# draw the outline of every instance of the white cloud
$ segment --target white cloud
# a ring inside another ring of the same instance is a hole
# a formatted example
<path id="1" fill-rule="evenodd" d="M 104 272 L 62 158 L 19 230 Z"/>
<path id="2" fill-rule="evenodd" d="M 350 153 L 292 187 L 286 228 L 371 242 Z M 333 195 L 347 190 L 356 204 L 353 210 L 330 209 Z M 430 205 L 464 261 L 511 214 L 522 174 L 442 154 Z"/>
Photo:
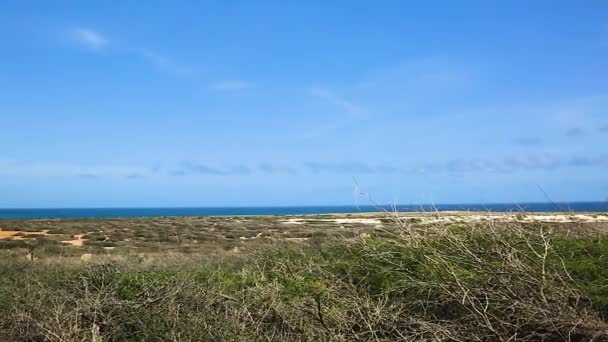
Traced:
<path id="1" fill-rule="evenodd" d="M 221 91 L 236 91 L 245 89 L 250 87 L 251 85 L 248 83 L 243 81 L 237 80 L 225 80 L 212 84 L 210 87 L 211 89 Z"/>
<path id="2" fill-rule="evenodd" d="M 72 35 L 77 41 L 86 46 L 93 49 L 100 49 L 107 45 L 109 41 L 105 36 L 98 32 L 91 29 L 85 28 L 76 28 L 71 31 Z"/>

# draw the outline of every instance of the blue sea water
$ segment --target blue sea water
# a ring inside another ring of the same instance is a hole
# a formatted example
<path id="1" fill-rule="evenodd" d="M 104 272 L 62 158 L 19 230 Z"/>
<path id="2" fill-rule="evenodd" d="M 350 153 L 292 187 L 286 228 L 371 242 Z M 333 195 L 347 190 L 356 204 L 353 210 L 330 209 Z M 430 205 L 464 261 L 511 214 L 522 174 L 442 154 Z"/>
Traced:
<path id="1" fill-rule="evenodd" d="M 86 208 L 0 209 L 0 219 L 87 218 L 124 218 L 174 216 L 225 216 L 248 215 L 290 215 L 340 213 L 372 212 L 384 209 L 391 210 L 391 206 L 278 206 L 276 207 L 180 207 L 150 208 Z M 608 202 L 577 202 L 573 203 L 534 203 L 512 204 L 454 204 L 432 205 L 397 205 L 398 211 L 430 211 L 434 210 L 445 211 L 461 210 L 466 211 L 487 211 L 502 212 L 517 211 L 540 212 L 608 212 Z"/>

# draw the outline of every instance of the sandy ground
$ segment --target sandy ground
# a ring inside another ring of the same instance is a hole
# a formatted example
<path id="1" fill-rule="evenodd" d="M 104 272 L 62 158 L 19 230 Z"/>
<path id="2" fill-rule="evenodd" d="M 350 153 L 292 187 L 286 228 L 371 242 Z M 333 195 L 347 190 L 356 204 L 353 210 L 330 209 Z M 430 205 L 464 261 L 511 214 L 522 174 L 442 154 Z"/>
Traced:
<path id="1" fill-rule="evenodd" d="M 377 225 L 383 223 L 379 219 L 365 218 L 338 218 L 334 219 L 315 219 L 316 222 L 331 222 L 339 224 L 347 224 L 351 223 L 368 224 Z M 307 219 L 301 219 L 294 218 L 283 221 L 283 223 L 288 224 L 305 224 Z"/>
<path id="2" fill-rule="evenodd" d="M 73 240 L 62 241 L 62 243 L 65 243 L 74 246 L 83 246 L 85 239 L 83 238 L 85 234 L 77 234 L 75 235 Z"/>
<path id="3" fill-rule="evenodd" d="M 385 214 L 377 213 L 345 214 L 335 214 L 336 218 L 327 218 L 328 215 L 323 215 L 323 218 L 314 218 L 315 222 L 321 221 L 339 224 L 347 224 L 382 225 L 381 218 L 399 218 L 404 220 L 411 219 L 416 219 L 423 223 L 476 222 L 492 221 L 505 222 L 548 222 L 559 223 L 582 222 L 586 223 L 603 222 L 608 222 L 608 215 L 585 213 L 512 213 L 446 212 L 427 212 L 425 213 L 418 212 L 414 213 L 389 213 Z M 290 218 L 281 222 L 285 224 L 291 224 L 302 225 L 307 223 L 308 218 Z M 348 217 L 344 217 L 347 215 L 356 217 Z"/>
<path id="4" fill-rule="evenodd" d="M 312 232 L 319 229 L 338 235 L 344 231 L 368 232 L 388 227 L 392 224 L 390 220 L 398 218 L 404 221 L 417 224 L 472 223 L 493 222 L 497 223 L 510 222 L 584 223 L 608 223 L 608 213 L 527 213 L 465 212 L 454 211 L 448 212 L 368 213 L 309 215 L 228 218 L 224 219 L 214 218 L 155 218 L 133 219 L 83 220 L 49 220 L 0 221 L 0 240 L 25 240 L 47 235 L 52 239 L 70 247 L 86 247 L 87 234 L 97 234 L 95 241 L 99 240 L 101 234 L 105 235 L 104 241 L 122 246 L 131 246 L 131 240 L 136 238 L 138 243 L 144 244 L 164 237 L 163 232 L 179 227 L 180 233 L 186 235 L 189 243 L 198 244 L 200 240 L 213 245 L 217 241 L 229 244 L 233 241 L 243 242 L 281 235 L 288 241 L 306 241 L 304 236 L 310 227 Z M 116 247 L 104 246 L 105 250 L 110 251 Z M 118 231 L 117 236 L 112 235 Z"/>
<path id="5" fill-rule="evenodd" d="M 441 213 L 437 214 L 429 213 L 427 214 L 410 216 L 406 215 L 399 215 L 399 217 L 406 218 L 419 218 L 423 222 L 427 223 L 452 222 L 479 222 L 488 221 L 511 222 L 538 222 L 571 223 L 580 222 L 590 223 L 599 222 L 608 222 L 608 215 L 584 214 L 563 214 L 559 213 L 555 214 L 541 213 Z"/>
<path id="6" fill-rule="evenodd" d="M 8 231 L 0 230 L 0 240 L 4 239 L 21 240 L 37 236 L 46 235 L 48 234 L 48 230 L 46 230 L 35 232 L 12 231 Z"/>
<path id="7" fill-rule="evenodd" d="M 10 239 L 11 240 L 23 240 L 38 236 L 48 235 L 49 230 L 36 231 L 32 232 L 19 231 L 5 230 L 0 230 L 0 240 Z M 62 241 L 63 243 L 74 246 L 83 246 L 83 244 L 86 239 L 82 238 L 86 235 L 84 234 L 75 234 L 73 240 Z"/>

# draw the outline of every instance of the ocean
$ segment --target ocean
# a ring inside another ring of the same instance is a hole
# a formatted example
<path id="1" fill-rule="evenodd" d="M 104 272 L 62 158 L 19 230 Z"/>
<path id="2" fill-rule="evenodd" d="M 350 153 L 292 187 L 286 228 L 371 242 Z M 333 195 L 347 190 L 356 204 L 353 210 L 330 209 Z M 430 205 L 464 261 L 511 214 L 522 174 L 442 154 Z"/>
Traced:
<path id="1" fill-rule="evenodd" d="M 287 206 L 265 207 L 183 207 L 145 208 L 46 208 L 0 209 L 0 219 L 42 219 L 65 218 L 127 218 L 173 216 L 226 216 L 249 215 L 292 215 L 315 214 L 372 212 L 384 209 L 391 210 L 391 206 L 382 206 L 382 207 L 366 205 L 367 206 Z M 450 204 L 428 205 L 397 205 L 398 211 L 483 211 L 504 212 L 517 211 L 540 212 L 608 212 L 608 202 L 545 203 L 499 204 Z"/>

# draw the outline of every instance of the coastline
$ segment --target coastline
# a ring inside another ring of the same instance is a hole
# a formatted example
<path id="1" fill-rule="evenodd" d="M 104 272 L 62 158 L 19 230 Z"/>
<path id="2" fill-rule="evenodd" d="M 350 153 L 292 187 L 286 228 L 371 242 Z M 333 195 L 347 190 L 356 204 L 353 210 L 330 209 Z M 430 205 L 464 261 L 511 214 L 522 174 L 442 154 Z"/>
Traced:
<path id="1" fill-rule="evenodd" d="M 110 218 L 180 217 L 200 217 L 257 216 L 310 215 L 340 215 L 349 214 L 353 215 L 378 213 L 384 210 L 392 212 L 394 207 L 390 205 L 363 205 L 359 206 L 351 205 L 320 205 L 316 206 L 231 207 L 189 207 L 105 208 L 0 208 L 0 219 L 51 219 L 70 218 L 77 219 Z M 457 213 L 461 212 L 484 213 L 503 213 L 518 212 L 541 213 L 608 213 L 608 202 L 562 202 L 560 203 L 523 203 L 519 204 L 509 203 L 479 204 L 397 205 L 398 211 L 404 214 L 424 212 Z"/>
<path id="2" fill-rule="evenodd" d="M 296 218 L 300 217 L 311 218 L 333 218 L 360 217 L 394 217 L 396 216 L 404 218 L 429 217 L 452 217 L 456 218 L 477 217 L 483 217 L 492 218 L 524 216 L 524 217 L 540 219 L 554 216 L 576 218 L 591 221 L 590 217 L 595 216 L 601 221 L 608 218 L 608 212 L 604 211 L 574 211 L 570 212 L 550 211 L 531 212 L 527 211 L 476 211 L 454 210 L 448 210 L 444 211 L 377 211 L 355 212 L 310 213 L 302 214 L 234 214 L 230 215 L 226 214 L 210 215 L 169 215 L 147 216 L 113 216 L 105 217 L 101 216 L 95 217 L 36 217 L 32 218 L 24 217 L 4 217 L 0 216 L 0 223 L 5 221 L 80 221 L 127 220 L 182 219 L 186 220 L 190 219 L 211 218 L 274 218 L 278 219 L 283 218 Z"/>

